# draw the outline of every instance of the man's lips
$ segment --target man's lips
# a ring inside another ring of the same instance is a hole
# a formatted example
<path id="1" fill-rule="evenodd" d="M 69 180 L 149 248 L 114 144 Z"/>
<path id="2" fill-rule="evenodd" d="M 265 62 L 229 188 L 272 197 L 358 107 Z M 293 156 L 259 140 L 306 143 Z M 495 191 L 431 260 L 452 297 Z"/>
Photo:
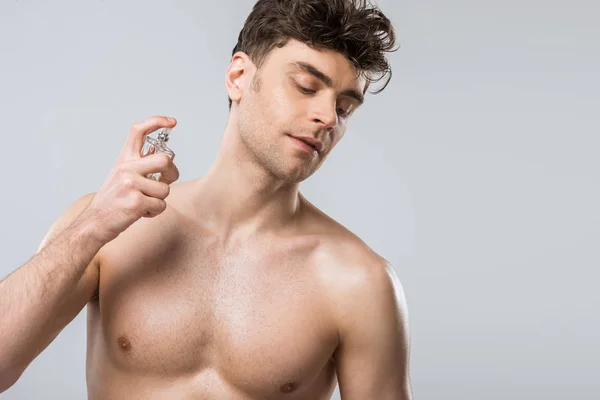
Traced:
<path id="1" fill-rule="evenodd" d="M 300 145 L 308 150 L 315 151 L 318 153 L 321 153 L 323 149 L 323 144 L 318 140 L 314 138 L 305 136 L 296 136 L 288 135 L 299 145 Z"/>

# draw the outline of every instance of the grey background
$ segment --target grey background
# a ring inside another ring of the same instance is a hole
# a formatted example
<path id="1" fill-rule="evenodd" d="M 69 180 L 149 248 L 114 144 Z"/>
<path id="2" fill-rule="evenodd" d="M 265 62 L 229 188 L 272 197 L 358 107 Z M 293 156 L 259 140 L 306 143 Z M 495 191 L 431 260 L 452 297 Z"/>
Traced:
<path id="1" fill-rule="evenodd" d="M 600 323 L 596 285 L 600 262 L 599 163 L 596 155 L 599 147 L 600 2 L 592 1 L 452 1 L 381 0 L 379 4 L 396 25 L 401 49 L 391 57 L 395 77 L 383 94 L 369 97 L 350 125 L 349 131 L 320 171 L 302 185 L 303 192 L 326 212 L 355 232 L 396 267 L 408 297 L 412 333 L 412 380 L 415 399 L 600 399 L 598 380 Z M 3 0 L 0 5 L 0 114 L 2 119 L 1 250 L 0 276 L 4 276 L 29 259 L 53 220 L 76 198 L 99 188 L 118 154 L 131 123 L 155 114 L 175 115 L 179 122 L 171 140 L 183 181 L 203 174 L 215 156 L 227 118 L 224 72 L 241 26 L 254 1 L 79 1 Z M 85 399 L 85 314 L 84 310 L 29 367 L 16 385 L 0 396 L 4 399 Z"/>

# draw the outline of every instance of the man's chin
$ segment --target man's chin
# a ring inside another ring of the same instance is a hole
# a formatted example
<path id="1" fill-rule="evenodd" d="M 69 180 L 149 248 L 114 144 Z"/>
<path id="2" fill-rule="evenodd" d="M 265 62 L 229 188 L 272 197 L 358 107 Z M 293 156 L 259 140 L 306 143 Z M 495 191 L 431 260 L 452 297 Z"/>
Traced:
<path id="1" fill-rule="evenodd" d="M 275 175 L 281 180 L 291 184 L 299 183 L 305 180 L 314 174 L 316 170 L 313 166 L 303 165 L 296 165 L 294 166 L 289 166 L 286 168 L 277 172 Z"/>

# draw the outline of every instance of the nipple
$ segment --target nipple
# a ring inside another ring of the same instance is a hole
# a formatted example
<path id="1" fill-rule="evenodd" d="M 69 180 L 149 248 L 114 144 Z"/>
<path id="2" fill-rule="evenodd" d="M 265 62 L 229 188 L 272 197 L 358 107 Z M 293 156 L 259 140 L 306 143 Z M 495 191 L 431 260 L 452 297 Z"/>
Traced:
<path id="1" fill-rule="evenodd" d="M 130 351 L 132 346 L 131 343 L 130 339 L 126 336 L 125 335 L 121 335 L 117 340 L 119 348 L 124 351 L 126 352 Z"/>
<path id="2" fill-rule="evenodd" d="M 290 393 L 296 390 L 297 386 L 297 384 L 293 382 L 289 382 L 280 387 L 281 392 L 286 393 Z"/>

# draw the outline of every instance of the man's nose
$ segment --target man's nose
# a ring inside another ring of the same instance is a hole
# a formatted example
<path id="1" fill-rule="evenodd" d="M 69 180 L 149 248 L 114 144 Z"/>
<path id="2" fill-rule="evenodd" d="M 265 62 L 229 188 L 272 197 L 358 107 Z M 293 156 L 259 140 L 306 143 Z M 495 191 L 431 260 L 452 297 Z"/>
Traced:
<path id="1" fill-rule="evenodd" d="M 313 122 L 319 124 L 323 128 L 329 130 L 337 126 L 338 116 L 336 110 L 336 106 L 335 102 L 327 101 L 322 101 L 316 104 L 313 110 L 311 118 Z"/>

